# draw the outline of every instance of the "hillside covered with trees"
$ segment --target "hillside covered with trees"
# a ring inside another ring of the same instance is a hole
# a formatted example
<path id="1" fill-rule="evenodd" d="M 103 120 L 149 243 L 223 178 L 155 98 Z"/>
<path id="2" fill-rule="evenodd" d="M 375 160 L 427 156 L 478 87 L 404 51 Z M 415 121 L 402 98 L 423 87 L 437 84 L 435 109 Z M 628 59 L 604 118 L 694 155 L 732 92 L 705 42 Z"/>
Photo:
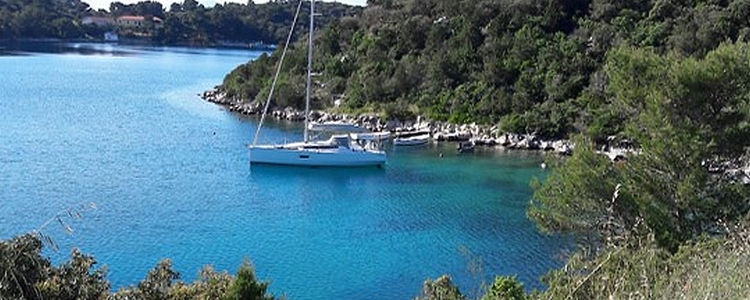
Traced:
<path id="1" fill-rule="evenodd" d="M 62 1 L 54 0 L 0 0 L 0 39 L 27 38 L 80 38 L 85 36 L 85 29 L 80 23 L 80 19 L 90 11 L 89 5 L 79 0 Z"/>
<path id="2" fill-rule="evenodd" d="M 602 68 L 611 49 L 628 45 L 657 53 L 701 57 L 724 41 L 746 41 L 750 32 L 750 4 L 746 1 L 621 1 L 593 0 L 560 1 L 552 0 L 467 0 L 451 1 L 429 0 L 371 0 L 360 18 L 342 18 L 316 35 L 315 71 L 320 72 L 314 104 L 319 108 L 330 108 L 339 98 L 346 112 L 376 112 L 404 119 L 418 115 L 459 123 L 501 124 L 506 132 L 535 133 L 548 137 L 564 137 L 570 133 L 587 131 L 599 139 L 622 131 L 621 109 L 604 93 L 608 81 Z M 223 86 L 227 95 L 248 101 L 264 100 L 273 68 L 279 56 L 278 52 L 237 68 L 224 79 Z M 280 93 L 274 105 L 301 107 L 304 87 L 305 47 L 298 43 L 291 49 L 279 86 Z"/>
<path id="3" fill-rule="evenodd" d="M 148 42 L 175 45 L 216 45 L 221 41 L 249 43 L 254 42 L 261 42 L 274 45 L 286 38 L 297 4 L 287 1 L 273 1 L 261 4 L 254 4 L 251 0 L 246 4 L 230 3 L 206 7 L 194 0 L 186 0 L 181 3 L 174 3 L 168 8 L 163 7 L 161 3 L 154 1 L 143 1 L 133 4 L 111 3 L 109 10 L 93 10 L 85 2 L 77 0 L 0 0 L 0 40 L 7 39 L 51 38 L 68 39 L 101 39 L 106 31 L 118 31 L 115 25 L 105 26 L 90 24 L 83 24 L 82 19 L 87 16 L 108 17 L 115 18 L 127 15 L 157 17 L 163 20 L 161 27 L 150 23 L 139 29 L 143 34 L 138 37 Z M 319 19 L 321 27 L 335 19 L 355 15 L 361 11 L 360 7 L 344 5 L 337 3 L 320 3 L 318 10 L 323 14 Z M 309 16 L 308 9 L 300 13 Z"/>
<path id="4" fill-rule="evenodd" d="M 168 10 L 164 12 L 164 28 L 155 29 L 153 40 L 161 43 L 175 44 L 210 45 L 219 41 L 254 42 L 262 42 L 274 45 L 285 40 L 292 22 L 298 2 L 292 1 L 272 1 L 260 4 L 254 4 L 251 0 L 246 4 L 233 3 L 219 4 L 209 8 L 205 7 L 194 0 L 187 0 L 180 4 L 176 3 L 171 5 Z M 319 26 L 324 26 L 333 21 L 346 16 L 353 16 L 360 12 L 362 8 L 338 3 L 322 2 L 316 6 L 316 12 L 321 14 Z M 309 7 L 304 7 L 300 13 L 302 19 L 309 17 Z M 116 14 L 119 10 L 114 7 L 118 3 L 113 3 L 110 11 Z"/>
<path id="5" fill-rule="evenodd" d="M 555 298 L 572 295 L 584 298 L 711 298 L 732 299 L 741 298 L 749 291 L 750 233 L 750 164 L 747 157 L 750 150 L 750 45 L 746 43 L 722 45 L 702 56 L 687 56 L 672 52 L 660 54 L 654 50 L 623 46 L 609 51 L 602 73 L 608 80 L 603 91 L 621 122 L 622 134 L 639 145 L 638 153 L 616 163 L 597 153 L 591 136 L 578 135 L 573 156 L 563 161 L 551 161 L 552 171 L 545 181 L 534 183 L 535 192 L 527 213 L 544 231 L 572 233 L 579 238 L 579 249 L 562 269 L 554 271 L 549 275 L 550 293 Z M 731 169 L 738 165 L 746 170 Z"/>

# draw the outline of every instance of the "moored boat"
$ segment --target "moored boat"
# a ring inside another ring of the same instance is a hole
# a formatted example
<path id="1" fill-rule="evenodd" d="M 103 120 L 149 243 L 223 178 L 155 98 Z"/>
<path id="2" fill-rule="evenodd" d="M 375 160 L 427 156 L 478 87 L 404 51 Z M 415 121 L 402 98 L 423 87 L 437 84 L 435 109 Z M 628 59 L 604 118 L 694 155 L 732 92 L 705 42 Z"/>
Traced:
<path id="1" fill-rule="evenodd" d="M 392 135 L 396 138 L 406 138 L 425 135 L 430 135 L 430 132 L 425 130 L 420 130 L 422 131 L 407 131 L 397 132 Z"/>
<path id="2" fill-rule="evenodd" d="M 251 163 L 257 163 L 281 165 L 313 166 L 328 167 L 349 167 L 372 166 L 381 166 L 385 164 L 386 158 L 384 151 L 371 150 L 370 147 L 364 147 L 357 143 L 347 135 L 338 135 L 331 137 L 328 141 L 302 142 L 279 145 L 262 145 L 251 147 L 250 159 Z"/>
<path id="3" fill-rule="evenodd" d="M 399 138 L 394 139 L 393 144 L 396 146 L 415 146 L 424 145 L 428 143 L 429 141 L 429 136 L 428 134 L 425 134 L 421 135 L 409 137 L 405 137 Z"/>
<path id="4" fill-rule="evenodd" d="M 368 141 L 386 141 L 390 139 L 391 137 L 391 132 L 386 131 L 384 132 L 380 132 L 362 133 L 352 134 L 352 138 L 357 140 Z"/>
<path id="5" fill-rule="evenodd" d="M 362 130 L 353 124 L 342 122 L 310 123 L 310 107 L 313 42 L 314 32 L 315 1 L 311 0 L 310 5 L 310 24 L 308 38 L 308 57 L 305 112 L 304 118 L 305 124 L 303 140 L 299 142 L 279 145 L 256 145 L 282 66 L 302 5 L 302 0 L 297 9 L 287 41 L 278 64 L 275 76 L 252 144 L 248 146 L 250 153 L 250 164 L 269 164 L 303 166 L 349 167 L 372 166 L 381 166 L 385 164 L 386 158 L 386 153 L 378 148 L 380 144 L 370 140 L 359 141 L 352 138 L 349 132 L 361 132 Z M 310 131 L 348 132 L 344 135 L 335 135 L 325 141 L 317 141 L 310 138 Z"/>

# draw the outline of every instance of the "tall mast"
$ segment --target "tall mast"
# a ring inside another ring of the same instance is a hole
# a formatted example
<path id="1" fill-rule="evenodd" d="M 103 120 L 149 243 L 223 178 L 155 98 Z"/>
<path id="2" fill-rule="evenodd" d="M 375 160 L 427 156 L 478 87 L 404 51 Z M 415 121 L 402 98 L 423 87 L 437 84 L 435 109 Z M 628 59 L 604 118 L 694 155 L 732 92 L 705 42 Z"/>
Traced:
<path id="1" fill-rule="evenodd" d="M 279 61 L 277 67 L 276 72 L 273 79 L 267 101 L 266 101 L 260 121 L 258 124 L 253 140 L 252 144 L 253 148 L 256 144 L 262 127 L 270 105 L 271 101 L 273 97 L 277 81 L 283 65 L 283 63 L 295 29 L 301 9 L 304 1 L 300 0 L 295 13 L 292 25 Z"/>
<path id="2" fill-rule="evenodd" d="M 314 24 L 314 15 L 315 13 L 314 8 L 315 0 L 311 0 L 310 7 L 310 16 L 308 48 L 308 56 L 307 77 L 306 94 L 305 117 L 304 140 L 306 144 L 309 140 L 309 115 L 311 91 L 311 84 L 313 52 L 313 46 Z"/>

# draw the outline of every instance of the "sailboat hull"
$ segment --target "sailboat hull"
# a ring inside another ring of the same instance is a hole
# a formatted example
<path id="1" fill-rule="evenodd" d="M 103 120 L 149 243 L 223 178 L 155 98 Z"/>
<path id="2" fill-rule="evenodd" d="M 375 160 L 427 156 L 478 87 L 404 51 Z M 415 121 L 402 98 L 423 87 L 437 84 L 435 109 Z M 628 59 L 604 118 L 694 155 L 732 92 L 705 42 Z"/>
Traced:
<path id="1" fill-rule="evenodd" d="M 288 149 L 276 147 L 250 147 L 250 162 L 253 164 L 264 164 L 317 167 L 354 167 L 383 166 L 386 161 L 386 156 L 384 152 L 380 151 L 374 151 L 354 150 L 343 147 L 328 149 Z"/>

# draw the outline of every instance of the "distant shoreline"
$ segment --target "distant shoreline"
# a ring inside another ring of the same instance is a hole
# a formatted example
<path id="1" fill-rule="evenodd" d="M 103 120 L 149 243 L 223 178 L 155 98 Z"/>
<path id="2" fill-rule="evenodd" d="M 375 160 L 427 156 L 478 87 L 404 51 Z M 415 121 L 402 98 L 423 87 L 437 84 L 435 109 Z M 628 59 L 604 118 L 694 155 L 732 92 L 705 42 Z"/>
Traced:
<path id="1" fill-rule="evenodd" d="M 20 39 L 0 39 L 0 44 L 15 43 L 89 43 L 112 44 L 138 46 L 173 47 L 199 48 L 222 49 L 237 49 L 255 51 L 271 51 L 275 49 L 276 45 L 260 43 L 253 47 L 245 47 L 235 44 L 227 44 L 215 43 L 208 45 L 200 45 L 189 43 L 158 43 L 146 40 L 130 39 L 123 39 L 116 41 L 112 41 L 101 39 L 70 39 L 48 38 L 22 38 Z"/>

